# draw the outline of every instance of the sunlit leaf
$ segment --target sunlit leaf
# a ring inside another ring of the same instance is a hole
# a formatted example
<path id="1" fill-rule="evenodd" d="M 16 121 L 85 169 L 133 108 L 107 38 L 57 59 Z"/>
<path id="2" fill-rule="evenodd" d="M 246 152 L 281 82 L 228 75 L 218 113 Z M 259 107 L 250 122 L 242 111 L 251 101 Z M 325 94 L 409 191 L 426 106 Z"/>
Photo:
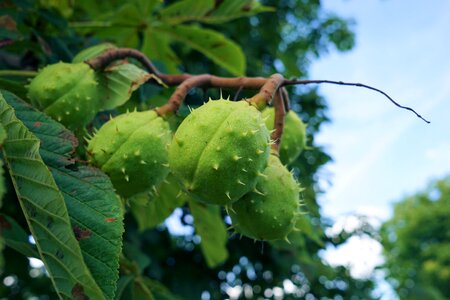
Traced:
<path id="1" fill-rule="evenodd" d="M 217 31 L 206 29 L 191 25 L 163 26 L 153 27 L 153 31 L 159 32 L 169 37 L 174 41 L 180 42 L 187 46 L 200 52 L 217 64 L 233 74 L 239 76 L 244 74 L 246 61 L 241 48 L 235 43 Z"/>
<path id="2" fill-rule="evenodd" d="M 85 49 L 77 54 L 72 60 L 73 63 L 77 63 L 85 61 L 93 58 L 103 53 L 108 50 L 112 49 L 117 48 L 114 44 L 108 43 L 102 43 Z"/>
<path id="3" fill-rule="evenodd" d="M 213 9 L 215 4 L 215 0 L 182 0 L 184 1 L 179 1 L 161 10 L 159 13 L 162 19 L 168 23 L 172 24 L 176 24 L 188 21 L 196 20 L 200 20 L 205 17 L 205 15 Z"/>
<path id="4" fill-rule="evenodd" d="M 274 11 L 274 8 L 261 5 L 258 1 L 250 0 L 228 0 L 219 2 L 211 0 L 183 0 L 173 4 L 160 11 L 160 13 L 162 20 L 170 24 L 178 24 L 190 21 L 196 21 L 206 23 L 213 23 L 217 24 L 227 22 L 237 18 L 248 17 L 263 12 L 269 12 Z"/>

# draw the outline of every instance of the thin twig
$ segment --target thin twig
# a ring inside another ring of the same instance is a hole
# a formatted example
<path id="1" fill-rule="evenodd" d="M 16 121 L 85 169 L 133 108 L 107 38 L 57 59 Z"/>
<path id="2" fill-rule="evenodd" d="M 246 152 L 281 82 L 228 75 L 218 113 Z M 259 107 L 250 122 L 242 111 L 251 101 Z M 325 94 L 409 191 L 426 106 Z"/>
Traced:
<path id="1" fill-rule="evenodd" d="M 353 86 L 360 87 L 372 90 L 382 94 L 383 95 L 387 98 L 395 105 L 400 108 L 411 111 L 412 112 L 418 117 L 427 123 L 431 123 L 429 121 L 424 118 L 413 109 L 409 107 L 401 105 L 391 98 L 388 94 L 381 90 L 365 84 L 357 83 L 352 83 L 340 81 L 326 80 L 285 80 L 283 84 L 283 86 L 289 85 L 304 84 L 302 85 L 311 84 L 320 84 L 324 83 L 342 85 L 349 86 Z"/>

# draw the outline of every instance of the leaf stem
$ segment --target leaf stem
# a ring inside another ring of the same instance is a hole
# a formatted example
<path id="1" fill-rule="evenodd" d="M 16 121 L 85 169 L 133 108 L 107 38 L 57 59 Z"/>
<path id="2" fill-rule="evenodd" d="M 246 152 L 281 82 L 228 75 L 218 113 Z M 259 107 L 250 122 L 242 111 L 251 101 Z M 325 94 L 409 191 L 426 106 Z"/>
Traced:
<path id="1" fill-rule="evenodd" d="M 39 73 L 35 71 L 16 70 L 0 70 L 0 76 L 9 76 L 28 77 L 33 77 L 37 75 Z"/>

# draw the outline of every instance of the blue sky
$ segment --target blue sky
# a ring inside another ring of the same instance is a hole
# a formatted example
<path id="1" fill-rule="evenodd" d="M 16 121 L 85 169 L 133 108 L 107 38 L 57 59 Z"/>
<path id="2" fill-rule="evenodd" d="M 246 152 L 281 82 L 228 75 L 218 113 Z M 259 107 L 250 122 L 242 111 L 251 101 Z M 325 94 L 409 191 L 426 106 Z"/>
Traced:
<path id="1" fill-rule="evenodd" d="M 381 95 L 368 90 L 358 88 L 327 85 L 320 86 L 320 91 L 328 100 L 332 123 L 324 127 L 317 140 L 334 157 L 334 162 L 322 170 L 323 177 L 331 177 L 332 184 L 320 200 L 325 215 L 332 217 L 337 221 L 332 231 L 357 226 L 357 221 L 348 215 L 359 213 L 371 216 L 376 224 L 388 218 L 392 213 L 393 203 L 424 188 L 430 180 L 450 174 L 450 39 L 450 1 L 415 1 L 375 0 L 355 1 L 326 0 L 321 3 L 328 10 L 346 18 L 351 18 L 355 21 L 356 45 L 352 51 L 344 54 L 334 51 L 313 64 L 310 75 L 311 79 L 327 79 L 366 83 L 382 89 L 403 105 L 410 106 L 432 122 L 428 125 L 409 112 L 397 108 Z M 330 249 L 322 254 L 328 263 L 350 265 L 354 276 L 363 277 L 372 274 L 373 267 L 382 262 L 382 247 L 378 242 L 363 238 L 353 238 L 349 243 L 338 249 Z M 379 279 L 379 291 L 385 299 L 396 299 L 383 281 Z"/>
<path id="2" fill-rule="evenodd" d="M 326 9 L 335 12 L 340 16 L 355 19 L 356 47 L 351 52 L 343 54 L 332 52 L 321 60 L 312 64 L 311 79 L 331 79 L 365 83 L 382 89 L 402 104 L 413 107 L 432 122 L 428 125 L 409 112 L 398 109 L 381 95 L 361 88 L 321 85 L 320 90 L 328 99 L 332 123 L 325 127 L 318 138 L 318 142 L 326 146 L 335 161 L 326 168 L 326 173 L 332 172 L 332 185 L 322 199 L 324 213 L 334 217 L 353 212 L 366 212 L 384 219 L 393 211 L 391 203 L 423 188 L 430 179 L 440 177 L 450 173 L 450 63 L 450 51 L 450 1 L 405 1 L 383 0 L 347 1 L 328 0 L 322 2 Z"/>

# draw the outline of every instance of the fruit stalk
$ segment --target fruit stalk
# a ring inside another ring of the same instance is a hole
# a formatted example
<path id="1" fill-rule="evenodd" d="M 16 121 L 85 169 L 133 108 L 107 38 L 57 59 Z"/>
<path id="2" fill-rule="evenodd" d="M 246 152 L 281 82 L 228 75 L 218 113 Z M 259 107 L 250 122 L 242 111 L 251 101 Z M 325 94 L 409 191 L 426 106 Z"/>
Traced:
<path id="1" fill-rule="evenodd" d="M 274 130 L 271 135 L 271 139 L 273 142 L 271 146 L 272 153 L 279 154 L 279 148 L 284 128 L 284 124 L 285 120 L 286 112 L 284 97 L 282 89 L 277 89 L 279 90 L 275 93 L 274 102 L 275 115 L 274 126 Z"/>
<path id="2" fill-rule="evenodd" d="M 284 77 L 280 74 L 272 74 L 266 81 L 262 86 L 259 92 L 254 96 L 248 100 L 252 104 L 260 110 L 264 109 L 268 103 L 270 103 L 274 97 L 275 94 L 279 88 L 284 82 Z"/>
<path id="3" fill-rule="evenodd" d="M 260 93 L 269 94 L 273 94 L 274 92 L 266 90 L 273 85 L 273 81 L 277 81 L 278 86 L 281 75 L 276 76 L 276 79 L 260 77 L 246 77 L 230 78 L 220 77 L 208 74 L 203 74 L 201 75 L 166 75 L 162 76 L 158 75 L 161 80 L 167 85 L 171 85 L 174 81 L 166 81 L 167 78 L 177 78 L 177 80 L 185 79 L 178 86 L 166 104 L 156 109 L 156 110 L 160 116 L 170 116 L 178 110 L 188 93 L 192 88 L 199 87 L 209 87 L 232 88 L 242 87 L 248 89 L 261 89 Z M 269 81 L 271 83 L 266 86 Z M 265 97 L 261 96 L 258 99 Z"/>

